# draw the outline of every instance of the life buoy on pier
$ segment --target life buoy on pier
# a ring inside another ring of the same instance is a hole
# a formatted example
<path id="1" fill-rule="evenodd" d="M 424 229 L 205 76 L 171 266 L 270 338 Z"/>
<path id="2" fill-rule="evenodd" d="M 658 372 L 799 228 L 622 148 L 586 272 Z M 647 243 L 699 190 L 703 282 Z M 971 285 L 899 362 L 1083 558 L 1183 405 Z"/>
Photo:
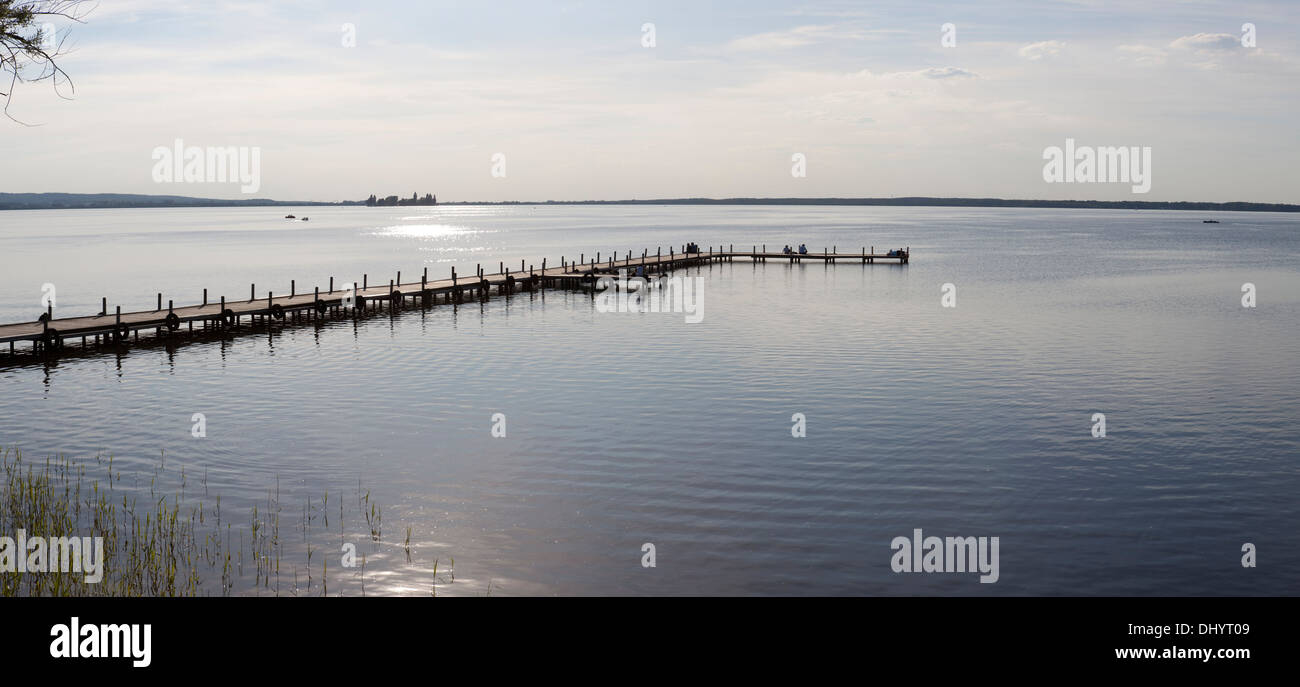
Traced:
<path id="1" fill-rule="evenodd" d="M 178 329 L 180 325 L 180 319 L 174 312 L 170 312 L 165 319 L 165 325 L 170 331 L 174 331 Z"/>
<path id="2" fill-rule="evenodd" d="M 403 306 L 403 293 L 399 290 L 395 290 L 390 293 L 390 304 L 399 307 Z"/>
<path id="3" fill-rule="evenodd" d="M 237 322 L 237 317 L 233 310 L 226 308 L 221 314 L 219 320 L 221 323 L 227 326 L 232 326 Z"/>
<path id="4" fill-rule="evenodd" d="M 282 304 L 272 304 L 269 310 L 269 314 L 276 319 L 284 320 L 285 314 Z"/>
<path id="5" fill-rule="evenodd" d="M 317 299 L 314 304 L 316 312 L 323 315 L 328 311 L 328 307 L 325 301 L 320 299 Z"/>
<path id="6" fill-rule="evenodd" d="M 118 324 L 114 326 L 113 336 L 115 341 L 122 342 L 128 340 L 131 332 L 130 327 L 125 324 Z"/>
<path id="7" fill-rule="evenodd" d="M 56 329 L 51 328 L 45 330 L 42 335 L 42 342 L 48 350 L 59 350 L 62 346 L 63 340 Z"/>

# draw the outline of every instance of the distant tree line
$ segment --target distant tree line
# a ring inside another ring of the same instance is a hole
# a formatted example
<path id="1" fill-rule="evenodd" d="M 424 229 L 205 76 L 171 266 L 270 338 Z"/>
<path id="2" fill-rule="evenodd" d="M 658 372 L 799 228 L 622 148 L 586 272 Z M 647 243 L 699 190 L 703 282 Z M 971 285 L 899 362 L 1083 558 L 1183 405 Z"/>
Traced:
<path id="1" fill-rule="evenodd" d="M 395 195 L 389 196 L 381 199 L 372 193 L 365 202 L 365 206 L 428 206 L 437 205 L 436 196 L 426 193 L 422 198 L 417 193 L 413 193 L 410 198 L 400 198 Z"/>

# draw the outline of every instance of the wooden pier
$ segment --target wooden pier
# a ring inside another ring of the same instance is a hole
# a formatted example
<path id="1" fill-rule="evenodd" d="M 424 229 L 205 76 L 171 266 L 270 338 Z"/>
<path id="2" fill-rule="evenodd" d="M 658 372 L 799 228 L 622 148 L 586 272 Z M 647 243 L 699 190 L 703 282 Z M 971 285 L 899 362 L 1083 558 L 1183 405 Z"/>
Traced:
<path id="1" fill-rule="evenodd" d="M 665 274 L 674 269 L 716 262 L 786 260 L 794 264 L 807 261 L 909 264 L 910 248 L 879 254 L 865 247 L 859 252 L 839 252 L 837 248 L 804 254 L 767 251 L 766 246 L 752 246 L 750 251 L 736 251 L 733 246 L 703 247 L 694 252 L 684 252 L 685 247 L 644 251 L 637 257 L 630 251 L 608 257 L 580 255 L 576 261 L 562 257 L 560 266 L 532 265 L 521 261 L 518 271 L 499 262 L 497 271 L 489 272 L 480 263 L 474 275 L 459 275 L 453 267 L 449 278 L 430 280 L 426 267 L 419 280 L 402 281 L 401 271 L 385 283 L 370 284 L 366 274 L 349 290 L 347 283 L 330 278 L 328 286 L 302 290 L 291 280 L 289 293 L 259 292 L 252 284 L 247 298 L 210 298 L 205 288 L 201 304 L 178 306 L 159 293 L 155 310 L 122 312 L 119 305 L 110 313 L 107 298 L 102 299 L 102 310 L 97 315 L 55 318 L 50 308 L 35 321 L 0 325 L 0 346 L 6 344 L 10 356 L 21 353 L 15 344 L 26 341 L 32 354 L 55 354 L 77 338 L 86 345 L 123 345 L 139 340 L 141 331 L 152 331 L 161 338 L 195 331 L 196 322 L 200 331 L 235 330 L 243 325 L 287 320 L 298 322 L 350 315 L 356 317 L 373 310 L 396 310 L 412 303 L 428 306 L 490 298 L 494 289 L 499 295 L 545 288 L 576 289 L 594 288 L 599 276 L 643 267 L 647 276 Z"/>

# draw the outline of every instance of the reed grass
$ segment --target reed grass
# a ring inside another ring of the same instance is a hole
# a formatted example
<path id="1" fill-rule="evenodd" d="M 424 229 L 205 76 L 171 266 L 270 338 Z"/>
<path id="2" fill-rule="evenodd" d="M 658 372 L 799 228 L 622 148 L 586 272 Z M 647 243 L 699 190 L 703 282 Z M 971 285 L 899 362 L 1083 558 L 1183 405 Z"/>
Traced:
<path id="1" fill-rule="evenodd" d="M 345 500 L 336 496 L 337 518 L 331 531 L 328 491 L 321 500 L 305 499 L 301 519 L 302 544 L 292 544 L 283 538 L 283 507 L 278 479 L 263 501 L 252 504 L 246 521 L 232 522 L 219 494 L 210 495 L 206 469 L 203 474 L 201 493 L 188 488 L 190 476 L 183 464 L 169 471 L 167 457 L 162 452 L 145 488 L 123 486 L 121 473 L 112 455 L 78 463 L 62 455 L 37 463 L 28 462 L 17 448 L 0 448 L 0 535 L 13 537 L 20 528 L 30 537 L 103 537 L 103 581 L 88 584 L 84 572 L 0 572 L 0 596 L 104 596 L 329 595 L 332 586 L 338 595 L 358 591 L 365 595 L 365 553 L 355 570 L 328 565 L 328 558 L 339 554 L 339 543 L 367 541 L 373 554 L 382 542 L 382 509 L 358 483 L 354 527 L 345 525 Z M 293 580 L 288 579 L 289 560 L 301 561 L 306 572 L 305 587 L 298 582 L 298 564 L 292 564 Z M 409 561 L 411 528 L 407 527 L 403 548 Z M 331 567 L 335 567 L 335 586 L 328 578 Z"/>

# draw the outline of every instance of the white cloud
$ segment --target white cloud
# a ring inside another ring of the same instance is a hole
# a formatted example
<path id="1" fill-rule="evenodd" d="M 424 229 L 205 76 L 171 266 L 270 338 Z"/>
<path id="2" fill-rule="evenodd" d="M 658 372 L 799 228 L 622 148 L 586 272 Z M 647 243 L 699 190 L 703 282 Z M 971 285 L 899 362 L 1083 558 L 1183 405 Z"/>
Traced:
<path id="1" fill-rule="evenodd" d="M 1065 46 L 1064 42 L 1053 40 L 1047 40 L 1034 43 L 1024 46 L 1019 49 L 1018 53 L 1021 58 L 1033 61 L 1037 61 L 1046 58 L 1056 57 Z"/>
<path id="2" fill-rule="evenodd" d="M 952 66 L 938 68 L 934 67 L 921 70 L 917 73 L 925 78 L 936 79 L 963 78 L 976 78 L 978 75 L 968 70 Z"/>
<path id="3" fill-rule="evenodd" d="M 1241 40 L 1237 35 L 1221 33 L 1214 34 L 1208 33 L 1197 33 L 1197 34 L 1181 37 L 1171 42 L 1170 47 L 1176 49 L 1185 49 L 1197 51 L 1221 51 L 1237 49 L 1241 49 Z"/>

